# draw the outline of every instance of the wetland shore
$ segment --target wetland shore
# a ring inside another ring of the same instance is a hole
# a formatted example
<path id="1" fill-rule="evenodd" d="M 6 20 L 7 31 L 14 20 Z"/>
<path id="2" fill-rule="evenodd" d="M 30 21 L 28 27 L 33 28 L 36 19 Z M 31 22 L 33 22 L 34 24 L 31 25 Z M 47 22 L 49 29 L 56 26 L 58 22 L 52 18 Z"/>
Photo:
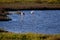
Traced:
<path id="1" fill-rule="evenodd" d="M 0 9 L 11 10 L 60 10 L 60 4 L 43 4 L 31 3 L 0 3 Z"/>

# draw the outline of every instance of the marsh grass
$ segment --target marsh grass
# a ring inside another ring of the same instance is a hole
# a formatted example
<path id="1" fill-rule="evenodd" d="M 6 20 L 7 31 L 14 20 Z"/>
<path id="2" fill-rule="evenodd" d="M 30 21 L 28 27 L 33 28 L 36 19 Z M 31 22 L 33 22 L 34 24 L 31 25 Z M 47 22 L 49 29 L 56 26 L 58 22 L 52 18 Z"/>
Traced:
<path id="1" fill-rule="evenodd" d="M 12 9 L 42 9 L 47 8 L 48 9 L 53 8 L 51 9 L 56 8 L 60 8 L 60 1 L 56 0 L 57 1 L 54 1 L 50 0 L 52 1 L 46 0 L 47 1 L 35 0 L 0 0 L 0 8 L 5 9 L 7 8 L 7 10 Z"/>
<path id="2" fill-rule="evenodd" d="M 11 33 L 7 32 L 9 33 L 2 32 L 1 34 L 0 32 L 0 40 L 60 40 L 60 34 L 56 34 L 54 35 L 52 34 L 53 35 L 47 34 L 41 34 L 29 33 L 23 33 L 25 34 L 19 33 Z"/>
<path id="3" fill-rule="evenodd" d="M 58 0 L 0 0 L 0 4 L 1 2 L 6 3 L 19 3 L 17 2 L 21 3 L 20 2 L 24 3 L 28 2 L 39 3 L 41 4 L 42 3 L 46 4 L 45 3 L 49 4 L 47 3 L 52 4 L 57 4 L 58 3 L 59 5 L 60 1 Z"/>

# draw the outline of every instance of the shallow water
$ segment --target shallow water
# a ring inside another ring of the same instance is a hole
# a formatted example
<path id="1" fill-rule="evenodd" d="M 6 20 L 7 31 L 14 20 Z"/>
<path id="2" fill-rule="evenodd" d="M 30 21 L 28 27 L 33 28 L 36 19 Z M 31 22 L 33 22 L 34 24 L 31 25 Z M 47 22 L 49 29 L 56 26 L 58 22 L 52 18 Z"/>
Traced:
<path id="1" fill-rule="evenodd" d="M 34 10 L 34 14 L 31 14 L 30 11 L 32 10 L 25 10 L 27 11 L 24 10 L 22 11 L 26 14 L 22 16 L 19 14 L 15 14 L 16 11 L 10 11 L 8 12 L 13 14 L 11 15 L 7 15 L 11 18 L 13 19 L 10 21 L 5 21 L 1 22 L 0 20 L 0 28 L 5 28 L 3 29 L 7 30 L 11 32 L 22 33 L 28 32 L 41 33 L 53 34 L 60 33 L 60 10 Z"/>

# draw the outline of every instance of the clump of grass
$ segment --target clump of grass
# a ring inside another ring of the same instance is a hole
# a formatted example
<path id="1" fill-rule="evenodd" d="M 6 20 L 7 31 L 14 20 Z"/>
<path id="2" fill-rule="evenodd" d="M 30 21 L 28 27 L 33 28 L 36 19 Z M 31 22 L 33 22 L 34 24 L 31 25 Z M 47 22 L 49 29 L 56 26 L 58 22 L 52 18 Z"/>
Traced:
<path id="1" fill-rule="evenodd" d="M 14 33 L 10 33 L 2 32 L 4 33 L 0 33 L 0 40 L 60 40 L 60 34 L 56 35 L 52 35 L 42 34 L 30 33 L 23 33 L 25 34 L 19 33 L 20 34 Z"/>

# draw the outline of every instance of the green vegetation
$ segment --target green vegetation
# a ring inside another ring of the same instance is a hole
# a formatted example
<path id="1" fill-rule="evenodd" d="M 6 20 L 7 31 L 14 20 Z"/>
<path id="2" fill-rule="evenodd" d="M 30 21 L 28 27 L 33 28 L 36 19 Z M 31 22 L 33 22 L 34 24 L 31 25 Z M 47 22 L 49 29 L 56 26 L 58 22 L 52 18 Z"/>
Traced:
<path id="1" fill-rule="evenodd" d="M 11 33 L 7 32 L 9 33 L 2 32 L 1 34 L 0 32 L 0 40 L 60 40 L 60 34 L 53 35 L 47 34 L 41 34 L 29 33 L 21 34 L 23 33 L 19 34 L 21 33 L 16 34 L 18 33 Z"/>

